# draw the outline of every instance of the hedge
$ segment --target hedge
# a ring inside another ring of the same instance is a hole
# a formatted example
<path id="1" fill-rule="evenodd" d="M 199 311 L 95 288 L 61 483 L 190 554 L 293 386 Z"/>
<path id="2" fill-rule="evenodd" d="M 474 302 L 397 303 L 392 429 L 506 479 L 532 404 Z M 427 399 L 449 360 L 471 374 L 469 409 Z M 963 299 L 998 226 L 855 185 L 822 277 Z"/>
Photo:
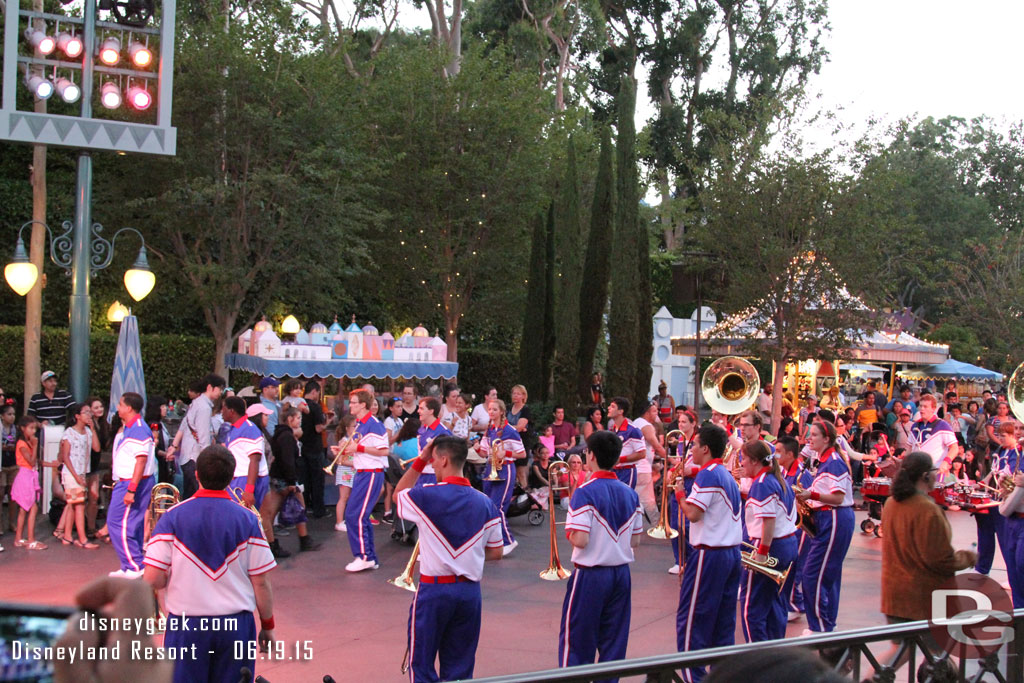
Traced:
<path id="1" fill-rule="evenodd" d="M 140 334 L 140 342 L 144 365 L 147 393 L 183 399 L 188 384 L 213 369 L 214 343 L 212 338 L 167 334 Z M 0 385 L 6 389 L 9 396 L 18 396 L 23 388 L 24 326 L 0 326 Z M 112 333 L 94 332 L 90 336 L 90 392 L 105 397 L 109 392 L 118 335 Z M 69 373 L 69 334 L 66 328 L 43 327 L 41 337 L 41 369 L 56 371 L 61 387 L 67 388 Z"/>

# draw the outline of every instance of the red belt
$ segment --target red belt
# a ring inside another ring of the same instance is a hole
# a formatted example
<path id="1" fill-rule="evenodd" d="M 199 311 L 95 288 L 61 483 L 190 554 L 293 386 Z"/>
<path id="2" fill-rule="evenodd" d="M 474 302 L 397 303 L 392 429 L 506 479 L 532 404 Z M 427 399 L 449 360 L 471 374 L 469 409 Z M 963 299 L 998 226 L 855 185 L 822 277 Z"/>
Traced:
<path id="1" fill-rule="evenodd" d="M 378 473 L 386 471 L 382 468 L 379 468 L 375 469 L 357 469 L 356 472 L 363 472 Z"/>
<path id="2" fill-rule="evenodd" d="M 797 531 L 795 531 L 791 533 L 781 537 L 777 537 L 773 540 L 779 540 L 791 537 L 795 535 Z"/>
<path id="3" fill-rule="evenodd" d="M 418 576 L 421 583 L 432 584 L 443 584 L 466 583 L 474 583 L 476 582 L 464 576 L 448 575 L 436 576 L 422 575 Z"/>
<path id="4" fill-rule="evenodd" d="M 1023 519 L 1024 519 L 1024 513 L 1018 513 L 1020 512 L 1012 514 L 1012 518 Z"/>
<path id="5" fill-rule="evenodd" d="M 615 469 L 624 469 L 635 468 L 636 464 L 629 464 L 625 465 L 617 465 L 613 468 Z"/>
<path id="6" fill-rule="evenodd" d="M 836 509 L 836 507 L 834 506 L 830 506 L 826 505 L 824 506 L 813 508 L 811 508 L 812 512 L 823 511 L 831 511 Z"/>
<path id="7" fill-rule="evenodd" d="M 702 544 L 691 546 L 696 549 L 707 550 L 713 550 L 735 548 L 739 546 L 710 546 Z"/>

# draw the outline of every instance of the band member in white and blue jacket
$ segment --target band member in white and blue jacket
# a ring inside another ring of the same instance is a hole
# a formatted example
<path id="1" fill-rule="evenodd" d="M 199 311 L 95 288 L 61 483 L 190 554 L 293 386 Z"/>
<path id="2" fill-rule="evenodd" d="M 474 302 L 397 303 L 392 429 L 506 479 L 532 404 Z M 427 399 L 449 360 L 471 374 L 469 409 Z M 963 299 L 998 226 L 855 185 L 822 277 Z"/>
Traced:
<path id="1" fill-rule="evenodd" d="M 572 558 L 575 570 L 568 582 L 562 610 L 559 640 L 559 666 L 563 667 L 592 663 L 596 660 L 603 662 L 625 658 L 629 633 L 631 606 L 631 580 L 629 564 L 634 560 L 634 548 L 638 546 L 643 529 L 643 515 L 637 493 L 618 479 L 613 471 L 623 449 L 620 440 L 610 431 L 597 431 L 588 438 L 587 445 L 591 455 L 587 464 L 593 474 L 590 479 L 576 489 L 570 502 L 566 525 L 567 537 L 574 548 Z"/>
<path id="2" fill-rule="evenodd" d="M 410 682 L 472 679 L 480 633 L 482 600 L 480 585 L 485 560 L 500 560 L 502 556 L 501 520 L 497 509 L 491 500 L 471 487 L 463 472 L 468 448 L 465 440 L 448 435 L 438 437 L 424 448 L 396 486 L 395 499 L 398 515 L 417 524 L 420 529 L 420 572 L 418 588 L 410 610 L 409 628 Z M 430 486 L 416 485 L 424 469 L 431 462 L 434 466 L 438 482 Z M 435 660 L 440 660 L 440 678 L 435 667 Z"/>
<path id="3" fill-rule="evenodd" d="M 745 443 L 741 448 L 743 473 L 752 481 L 744 505 L 746 534 L 754 547 L 752 559 L 757 562 L 766 563 L 769 556 L 776 560 L 775 571 L 786 572 L 797 558 L 796 522 L 797 514 L 793 492 L 783 478 L 777 461 L 764 442 L 758 440 Z M 746 575 L 741 583 L 740 606 L 741 622 L 746 642 L 756 642 L 785 638 L 788 613 L 788 600 L 776 582 L 766 575 L 746 567 Z"/>
<path id="4" fill-rule="evenodd" d="M 370 404 L 374 400 L 368 390 L 362 389 L 350 393 L 350 412 L 356 419 L 357 423 L 353 440 L 346 445 L 341 453 L 352 456 L 355 472 L 352 484 L 352 490 L 346 508 L 345 519 L 349 544 L 355 559 L 344 568 L 350 573 L 379 568 L 374 545 L 374 539 L 370 516 L 384 486 L 384 473 L 388 466 L 389 447 L 386 428 L 370 414 Z"/>
<path id="5" fill-rule="evenodd" d="M 683 499 L 684 491 L 677 490 L 676 495 L 683 513 L 690 522 L 690 542 L 695 552 L 685 563 L 677 613 L 677 646 L 680 651 L 690 651 L 735 644 L 736 599 L 741 573 L 740 546 L 742 540 L 740 491 L 737 483 L 722 461 L 727 439 L 726 431 L 714 424 L 706 424 L 699 429 L 690 450 L 696 465 L 700 466 L 690 494 Z M 702 680 L 706 673 L 702 666 L 682 670 L 683 680 L 691 683 Z"/>
<path id="6" fill-rule="evenodd" d="M 800 456 L 801 447 L 795 438 L 786 436 L 777 440 L 776 449 L 784 480 L 791 489 L 796 486 L 809 491 L 814 477 L 806 468 Z M 788 609 L 793 620 L 805 612 L 801 578 L 802 569 L 809 546 L 807 542 L 809 538 L 802 528 L 797 527 L 796 534 L 798 553 L 781 592 L 789 602 Z"/>
<path id="7" fill-rule="evenodd" d="M 806 540 L 808 551 L 802 571 L 802 584 L 809 632 L 830 632 L 835 629 L 840 596 L 842 565 L 851 542 L 854 528 L 852 479 L 850 467 L 836 449 L 836 430 L 831 423 L 818 420 L 808 430 L 808 447 L 820 454 L 819 465 L 810 489 L 797 494 L 797 500 L 808 502 L 814 513 L 816 535 Z"/>
<path id="8" fill-rule="evenodd" d="M 117 412 L 124 425 L 124 430 L 115 440 L 112 455 L 112 476 L 114 480 L 107 517 L 109 536 L 119 560 L 120 568 L 110 574 L 130 578 L 141 578 L 143 571 L 144 546 L 144 519 L 149 506 L 156 468 L 152 430 L 141 418 L 140 414 L 144 406 L 143 398 L 138 393 L 126 392 L 120 399 Z"/>
<path id="9" fill-rule="evenodd" d="M 487 405 L 490 424 L 478 447 L 478 452 L 487 457 L 488 462 L 483 476 L 483 491 L 494 503 L 501 515 L 501 525 L 505 555 L 516 548 L 518 544 L 512 535 L 507 523 L 506 514 L 512 499 L 516 479 L 515 460 L 526 457 L 521 437 L 514 427 L 506 421 L 506 405 L 501 399 L 493 399 Z M 489 481 L 493 466 L 493 460 L 490 456 L 491 448 L 500 440 L 504 452 L 503 463 L 498 474 L 499 480 Z"/>
<path id="10" fill-rule="evenodd" d="M 420 399 L 418 406 L 418 416 L 421 423 L 417 433 L 417 441 L 418 451 L 422 452 L 430 441 L 440 436 L 451 436 L 450 430 L 441 423 L 439 416 L 441 405 L 439 400 L 434 397 L 426 397 Z M 435 483 L 437 479 L 432 464 L 428 463 L 416 482 L 417 487 Z"/>
<path id="11" fill-rule="evenodd" d="M 622 442 L 622 449 L 618 463 L 615 467 L 615 473 L 620 480 L 635 490 L 637 481 L 636 463 L 646 457 L 646 447 L 643 433 L 626 417 L 630 409 L 630 401 L 623 397 L 616 397 L 609 403 L 608 412 L 610 428 Z"/>

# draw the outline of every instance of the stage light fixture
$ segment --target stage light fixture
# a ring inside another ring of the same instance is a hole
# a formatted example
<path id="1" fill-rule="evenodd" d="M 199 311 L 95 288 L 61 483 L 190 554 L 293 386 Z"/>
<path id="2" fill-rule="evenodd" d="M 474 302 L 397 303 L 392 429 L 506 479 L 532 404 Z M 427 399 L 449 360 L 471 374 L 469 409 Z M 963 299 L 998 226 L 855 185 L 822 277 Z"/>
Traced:
<path id="1" fill-rule="evenodd" d="M 33 45 L 37 53 L 44 55 L 48 55 L 52 53 L 56 46 L 56 42 L 54 38 L 48 35 L 43 31 L 32 28 L 27 28 L 24 34 L 29 43 Z"/>
<path id="2" fill-rule="evenodd" d="M 138 86 L 133 86 L 128 89 L 127 98 L 130 105 L 137 110 L 141 111 L 147 109 L 152 103 L 152 96 L 145 88 Z"/>
<path id="3" fill-rule="evenodd" d="M 38 75 L 27 76 L 25 81 L 27 86 L 37 99 L 44 100 L 49 99 L 52 95 L 54 91 L 54 84 L 50 81 Z"/>
<path id="4" fill-rule="evenodd" d="M 129 57 L 135 67 L 144 69 L 150 67 L 153 61 L 153 54 L 147 46 L 137 42 L 130 45 L 129 50 Z"/>
<path id="5" fill-rule="evenodd" d="M 101 45 L 99 53 L 99 59 L 105 66 L 115 66 L 120 60 L 120 54 L 121 44 L 119 39 L 115 37 L 108 37 Z"/>
<path id="6" fill-rule="evenodd" d="M 56 91 L 64 102 L 71 103 L 77 102 L 81 95 L 81 91 L 80 87 L 68 78 L 61 77 L 56 80 Z"/>
<path id="7" fill-rule="evenodd" d="M 68 57 L 74 59 L 80 57 L 83 51 L 83 42 L 81 38 L 66 32 L 61 32 L 57 38 L 57 47 Z"/>
<path id="8" fill-rule="evenodd" d="M 116 109 L 122 105 L 122 95 L 119 86 L 115 83 L 111 82 L 107 82 L 102 85 L 100 99 L 103 106 L 108 109 Z"/>

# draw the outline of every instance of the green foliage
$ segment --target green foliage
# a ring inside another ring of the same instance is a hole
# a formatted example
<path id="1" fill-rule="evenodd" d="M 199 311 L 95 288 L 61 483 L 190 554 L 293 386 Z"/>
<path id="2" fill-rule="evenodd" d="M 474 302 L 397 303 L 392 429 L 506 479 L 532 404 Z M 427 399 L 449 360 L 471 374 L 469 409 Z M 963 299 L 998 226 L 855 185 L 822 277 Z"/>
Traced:
<path id="1" fill-rule="evenodd" d="M 985 350 L 980 343 L 974 329 L 950 323 L 943 323 L 929 332 L 926 338 L 930 341 L 949 345 L 950 356 L 955 359 L 974 364 L 982 361 Z"/>
<path id="2" fill-rule="evenodd" d="M 579 311 L 579 357 L 576 390 L 581 405 L 586 405 L 590 399 L 589 389 L 592 374 L 595 370 L 595 354 L 599 341 L 603 339 L 603 322 L 607 299 L 611 265 L 611 250 L 615 209 L 613 150 L 609 127 L 602 127 L 597 177 L 593 197 L 589 230 L 581 284 Z"/>
<path id="3" fill-rule="evenodd" d="M 635 79 L 624 75 L 618 99 L 618 133 L 616 149 L 616 207 L 614 235 L 615 255 L 611 265 L 611 288 L 609 322 L 609 350 L 606 382 L 608 394 L 634 397 L 637 392 L 637 336 L 641 313 L 637 306 L 641 285 L 640 280 L 637 238 L 639 221 L 639 183 L 635 145 L 635 130 L 633 121 L 635 108 Z M 643 302 L 645 309 L 649 304 L 649 298 Z M 644 316 L 644 325 L 651 322 Z"/>
<path id="4" fill-rule="evenodd" d="M 555 227 L 555 278 L 557 294 L 555 305 L 555 332 L 556 346 L 554 360 L 554 399 L 562 403 L 575 405 L 579 340 L 579 307 L 581 290 L 584 286 L 582 278 L 583 241 L 580 228 L 580 203 L 579 182 L 575 146 L 571 136 L 568 141 L 565 175 L 561 183 Z"/>
<path id="5" fill-rule="evenodd" d="M 459 74 L 447 79 L 442 72 L 447 55 L 425 48 L 384 51 L 377 62 L 377 77 L 366 92 L 365 106 L 370 142 L 382 170 L 380 197 L 391 213 L 390 229 L 371 236 L 370 248 L 388 293 L 403 290 L 402 304 L 409 310 L 437 310 L 444 323 L 450 358 L 457 352 L 459 328 L 472 303 L 498 314 L 521 303 L 523 290 L 508 284 L 522 281 L 527 250 L 529 221 L 545 202 L 546 165 L 550 150 L 541 128 L 548 120 L 545 94 L 538 91 L 532 75 L 516 71 L 502 50 L 464 53 Z"/>
<path id="6" fill-rule="evenodd" d="M 188 384 L 213 369 L 214 344 L 211 338 L 169 334 L 143 334 L 139 335 L 147 393 L 171 397 L 184 397 Z M 117 335 L 111 332 L 94 332 L 90 337 L 90 365 L 89 392 L 106 398 L 109 394 L 117 342 Z M 0 386 L 7 388 L 9 396 L 22 386 L 23 364 L 24 327 L 0 324 Z M 67 328 L 43 327 L 41 338 L 41 364 L 44 369 L 55 371 L 65 387 L 69 376 L 69 342 Z"/>
<path id="7" fill-rule="evenodd" d="M 554 206 L 551 205 L 545 215 L 537 215 L 531 244 L 530 269 L 519 359 L 519 377 L 527 389 L 546 399 L 551 378 L 551 361 L 554 348 L 555 333 L 554 324 Z"/>
<path id="8" fill-rule="evenodd" d="M 459 364 L 459 383 L 461 388 L 478 396 L 483 396 L 486 386 L 497 386 L 500 392 L 505 393 L 514 385 L 521 382 L 521 377 L 517 372 L 517 357 L 513 351 L 466 347 L 460 351 Z"/>

